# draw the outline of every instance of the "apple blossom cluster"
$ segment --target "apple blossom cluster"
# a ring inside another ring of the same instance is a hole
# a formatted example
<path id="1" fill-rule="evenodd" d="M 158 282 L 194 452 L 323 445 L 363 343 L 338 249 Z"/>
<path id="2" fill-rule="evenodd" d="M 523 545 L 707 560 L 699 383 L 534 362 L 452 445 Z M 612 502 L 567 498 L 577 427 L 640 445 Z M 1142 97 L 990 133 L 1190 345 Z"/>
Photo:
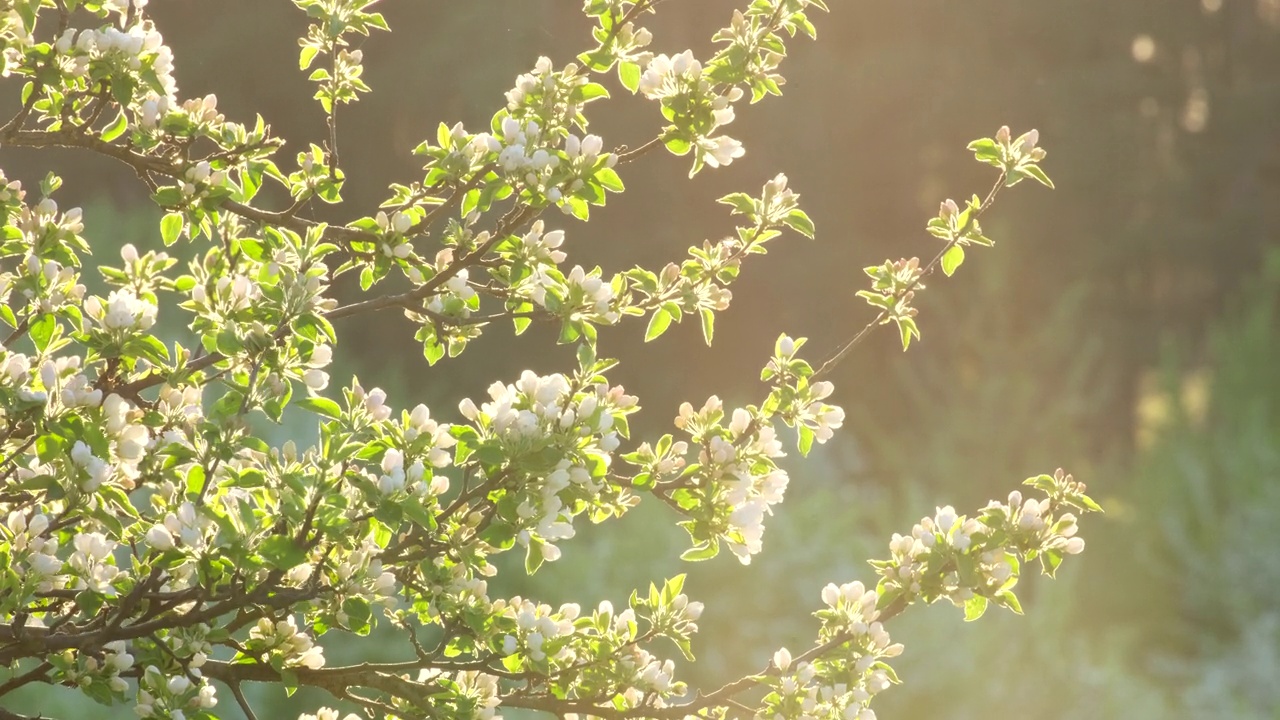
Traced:
<path id="1" fill-rule="evenodd" d="M 54 43 L 60 69 L 70 77 L 85 78 L 91 74 L 95 77 L 121 78 L 126 78 L 132 75 L 141 78 L 144 71 L 149 71 L 145 78 L 158 96 L 173 102 L 178 88 L 172 74 L 174 68 L 172 51 L 163 44 L 163 38 L 150 21 L 138 21 L 123 30 L 108 26 L 98 29 L 67 28 Z"/>
<path id="2" fill-rule="evenodd" d="M 267 618 L 260 619 L 250 632 L 248 641 L 244 645 L 246 655 L 253 656 L 278 656 L 285 667 L 303 667 L 311 669 L 318 669 L 326 665 L 322 647 L 315 645 L 312 639 L 298 628 L 294 618 L 291 614 L 283 620 L 277 622 Z"/>
<path id="3" fill-rule="evenodd" d="M 1021 612 L 1013 587 L 1018 582 L 1023 561 L 1038 560 L 1045 574 L 1052 575 L 1065 556 L 1083 552 L 1085 542 L 1077 536 L 1077 514 L 1101 510 L 1085 493 L 1085 485 L 1059 470 L 1053 475 L 1040 475 L 1025 482 L 1046 494 L 1044 498 L 1024 498 L 1020 491 L 1012 492 L 1005 503 L 993 501 L 975 518 L 960 517 L 951 506 L 938 508 L 935 516 L 922 518 L 908 535 L 894 534 L 890 546 L 890 560 L 872 562 L 881 578 L 878 588 L 886 603 L 910 603 L 918 599 L 930 603 L 945 599 L 964 609 L 968 620 L 981 616 L 990 602 Z"/>
<path id="4" fill-rule="evenodd" d="M 741 142 L 724 134 L 712 136 L 719 128 L 732 122 L 736 116 L 731 103 L 741 99 L 744 93 L 740 87 L 732 87 L 724 94 L 719 94 L 710 79 L 704 77 L 702 65 L 689 49 L 682 53 L 673 57 L 662 54 L 654 56 L 646 66 L 638 84 L 638 91 L 649 99 L 659 100 L 674 117 L 673 134 L 667 138 L 668 147 L 687 151 L 691 143 L 695 151 L 695 169 L 704 164 L 713 168 L 726 166 L 746 153 Z"/>
<path id="5" fill-rule="evenodd" d="M 198 667 L 192 667 L 188 674 L 167 674 L 155 665 L 148 665 L 138 679 L 137 703 L 134 707 L 135 713 L 141 720 L 181 720 L 211 717 L 207 712 L 217 705 L 216 688 L 200 677 Z"/>
<path id="6" fill-rule="evenodd" d="M 621 503 L 628 497 L 625 489 L 612 485 L 606 476 L 612 461 L 612 454 L 627 431 L 626 416 L 636 410 L 636 398 L 625 394 L 623 387 L 600 382 L 583 383 L 584 376 L 571 379 L 559 373 L 543 376 L 525 370 L 516 384 L 495 383 L 489 387 L 489 401 L 478 406 L 470 398 L 462 401 L 459 411 L 475 425 L 458 438 L 467 453 L 474 452 L 489 477 L 498 475 L 512 483 L 508 496 L 513 508 L 501 518 L 516 541 L 527 548 L 534 564 L 560 557 L 560 548 L 553 543 L 574 536 L 573 518 L 592 505 L 603 502 Z"/>
<path id="7" fill-rule="evenodd" d="M 59 556 L 60 545 L 57 539 L 48 535 L 49 517 L 41 512 L 29 516 L 17 509 L 8 514 L 5 525 L 1 528 L 9 555 L 10 566 L 21 579 L 19 583 L 11 583 L 0 602 L 0 612 L 8 616 L 25 607 L 35 599 L 37 593 L 48 593 L 66 586 L 65 578 L 61 573 L 64 562 Z"/>
<path id="8" fill-rule="evenodd" d="M 795 661 L 787 648 L 780 648 L 773 656 L 772 667 L 778 674 L 766 678 L 764 683 L 770 690 L 755 718 L 809 718 L 825 720 L 875 720 L 876 715 L 869 705 L 874 697 L 898 681 L 896 674 L 884 661 L 902 653 L 903 645 L 892 642 L 879 617 L 877 592 L 856 581 L 841 585 L 829 584 L 822 590 L 822 599 L 826 607 L 815 613 L 822 623 L 818 642 L 836 645 L 830 652 L 813 661 Z"/>
<path id="9" fill-rule="evenodd" d="M 775 459 L 785 455 L 773 427 L 764 423 L 751 409 L 735 408 L 727 427 L 723 425 L 724 411 L 720 399 L 712 395 L 697 412 L 689 403 L 683 403 L 675 421 L 676 427 L 689 434 L 693 445 L 700 448 L 696 465 L 689 465 L 678 479 L 671 481 L 660 489 L 690 518 L 680 523 L 690 534 L 694 547 L 684 555 L 690 559 L 715 555 L 722 541 L 745 565 L 762 549 L 765 516 L 772 512 L 771 507 L 781 502 L 789 481 L 787 473 L 775 465 Z"/>
<path id="10" fill-rule="evenodd" d="M 123 697 L 129 688 L 128 682 L 120 675 L 134 669 L 135 659 L 126 649 L 124 641 L 112 641 L 104 645 L 101 653 L 96 656 L 78 654 L 68 649 L 50 658 L 53 671 L 64 683 L 77 688 L 91 697 L 109 703 L 119 697 Z"/>
<path id="11" fill-rule="evenodd" d="M 573 622 L 580 615 L 580 608 L 573 604 L 562 605 L 558 613 L 554 613 L 549 605 L 537 603 L 517 596 L 509 601 L 499 601 L 493 605 L 493 610 L 509 621 L 514 621 L 514 628 L 502 637 L 502 652 L 504 656 L 513 656 L 519 653 L 533 663 L 545 663 L 550 660 L 564 662 L 572 659 L 573 653 L 569 646 L 557 641 L 572 635 L 575 630 Z M 552 658 L 548 657 L 547 650 L 558 645 L 559 649 Z"/>
<path id="12" fill-rule="evenodd" d="M 786 425 L 798 428 L 799 448 L 806 455 L 814 440 L 824 444 L 843 424 L 845 413 L 840 407 L 827 404 L 824 400 L 834 392 L 834 385 L 827 381 L 813 381 L 814 372 L 809 363 L 797 357 L 797 352 L 805 343 L 805 339 L 793 339 L 784 334 L 775 342 L 775 354 L 761 373 L 761 379 L 773 383 L 773 389 L 763 407 L 765 411 L 777 414 Z"/>
<path id="13" fill-rule="evenodd" d="M 604 89 L 596 85 L 589 90 L 590 79 L 587 75 L 579 74 L 579 66 L 570 62 L 561 71 L 556 72 L 550 59 L 544 56 L 538 59 L 532 71 L 518 76 L 514 88 L 506 93 L 507 109 L 513 119 L 543 118 L 549 131 L 560 128 L 568 129 L 580 116 L 583 102 Z"/>
<path id="14" fill-rule="evenodd" d="M 600 47 L 578 57 L 592 69 L 603 73 L 617 65 L 619 78 L 628 89 L 660 103 L 664 118 L 673 123 L 665 128 L 659 138 L 674 155 L 694 154 L 691 178 L 705 166 L 714 168 L 724 166 L 746 153 L 741 142 L 718 131 L 735 119 L 734 105 L 751 89 L 753 103 L 768 94 L 780 94 L 784 78 L 776 71 L 785 55 L 782 31 L 792 36 L 801 31 L 814 38 L 816 33 L 805 12 L 810 8 L 828 10 L 822 0 L 760 0 L 744 11 L 734 11 L 730 25 L 714 35 L 713 41 L 726 45 L 704 64 L 689 50 L 674 55 L 635 52 L 651 40 L 645 29 L 636 30 L 631 20 L 640 12 L 653 10 L 650 2 L 587 1 L 585 11 L 601 23 L 594 34 Z"/>
<path id="15" fill-rule="evenodd" d="M 584 613 L 578 604 L 563 604 L 558 610 L 519 597 L 493 602 L 492 611 L 495 615 L 494 633 L 490 641 L 507 672 L 526 672 L 533 679 L 529 701 L 535 704 L 574 689 L 590 697 L 611 698 L 615 707 L 630 709 L 667 707 L 670 700 L 686 692 L 686 684 L 675 679 L 675 662 L 654 655 L 643 646 L 656 637 L 669 637 L 688 655 L 690 636 L 697 631 L 696 622 L 704 608 L 680 592 L 685 576 L 678 576 L 657 587 L 651 584 L 647 597 L 634 592 L 626 608 L 619 611 L 608 601 L 602 601 L 593 612 Z M 472 717 L 493 717 L 493 706 L 480 704 Z M 520 708 L 522 704 L 508 699 L 504 703 Z M 441 676 L 426 676 L 428 682 Z"/>

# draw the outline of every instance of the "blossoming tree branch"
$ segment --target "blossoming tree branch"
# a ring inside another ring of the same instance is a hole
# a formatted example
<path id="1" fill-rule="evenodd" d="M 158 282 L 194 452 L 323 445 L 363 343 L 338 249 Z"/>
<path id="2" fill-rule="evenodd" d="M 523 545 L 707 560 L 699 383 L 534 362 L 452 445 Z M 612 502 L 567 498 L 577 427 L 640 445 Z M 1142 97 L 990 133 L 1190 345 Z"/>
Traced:
<path id="1" fill-rule="evenodd" d="M 945 202 L 926 230 L 940 241 L 932 261 L 905 259 L 867 268 L 871 288 L 856 293 L 873 307 L 867 327 L 816 368 L 800 356 L 805 341 L 782 336 L 765 364 L 760 404 L 728 409 L 716 398 L 680 406 L 673 433 L 641 443 L 629 437 L 637 400 L 607 379 L 614 362 L 597 354 L 597 327 L 630 323 L 654 341 L 674 322 L 696 318 L 708 343 L 747 259 L 784 234 L 815 235 L 783 175 L 722 200 L 737 225 L 726 239 L 696 244 L 681 261 L 609 275 L 565 255 L 564 234 L 624 187 L 625 169 L 662 149 L 688 159 L 690 175 L 731 164 L 745 147 L 725 132 L 743 106 L 780 94 L 787 42 L 815 34 L 811 14 L 827 9 L 821 0 L 752 0 L 715 33 L 716 54 L 658 53 L 643 22 L 661 0 L 586 0 L 583 11 L 598 24 L 578 61 L 557 66 L 544 57 L 518 78 L 487 128 L 443 124 L 416 148 L 425 173 L 391 184 L 380 208 L 353 208 L 345 225 L 308 219 L 315 203 L 342 203 L 341 108 L 369 91 L 353 40 L 389 29 L 371 0 L 293 0 L 313 21 L 300 49 L 328 132 L 288 154 L 263 118 L 227 120 L 213 97 L 183 98 L 174 79 L 175 56 L 139 0 L 7 0 L 0 4 L 0 72 L 21 108 L 0 127 L 0 148 L 67 148 L 111 157 L 130 167 L 165 213 L 154 242 L 95 268 L 112 290 L 104 297 L 87 295 L 81 279 L 90 250 L 80 209 L 60 209 L 52 174 L 33 186 L 0 178 L 0 666 L 0 718 L 20 719 L 5 697 L 28 684 L 66 686 L 104 704 L 129 704 L 141 718 L 257 717 L 242 688 L 248 682 L 324 689 L 343 710 L 318 708 L 315 718 L 494 718 L 510 707 L 567 718 L 874 718 L 873 699 L 896 681 L 889 621 L 915 604 L 949 600 L 973 620 L 992 604 L 1020 612 L 1013 588 L 1030 560 L 1051 575 L 1065 556 L 1082 551 L 1075 514 L 1099 509 L 1068 474 L 1045 474 L 967 517 L 946 506 L 893 539 L 874 567 L 880 582 L 829 584 L 816 604 L 820 629 L 812 645 L 761 658 L 758 673 L 698 692 L 679 680 L 673 652 L 689 661 L 702 604 L 685 596 L 682 575 L 592 609 L 489 594 L 495 556 L 519 549 L 529 573 L 558 558 L 582 519 L 605 523 L 645 499 L 664 504 L 688 534 L 691 562 L 728 550 L 745 563 L 761 550 L 765 519 L 785 495 L 784 437 L 804 454 L 839 430 L 844 417 L 824 376 L 873 327 L 893 323 L 905 347 L 920 334 L 913 299 L 936 268 L 950 276 L 973 248 L 992 245 L 978 223 L 1000 191 L 1027 178 L 1049 185 L 1034 131 L 1015 137 L 1006 129 L 969 147 L 997 176 L 985 197 Z M 550 322 L 577 351 L 577 366 L 493 383 L 486 397 L 440 411 L 353 382 L 335 388 L 327 371 L 338 341 L 334 320 L 383 311 L 402 312 L 414 322 L 428 363 L 458 356 L 485 330 Z M 655 104 L 652 138 L 624 146 L 588 133 L 591 110 L 614 93 L 638 93 Z M 379 621 L 399 627 L 411 661 L 331 666 L 317 640 L 324 635 L 366 636 Z M 271 447 L 248 430 L 254 417 L 279 422 L 288 408 L 319 421 L 318 443 Z M 150 332 L 161 311 L 181 317 L 191 340 L 167 344 Z M 330 295 L 331 281 L 346 272 L 358 275 L 362 296 L 345 306 Z M 195 245 L 197 259 L 182 268 L 158 246 Z"/>

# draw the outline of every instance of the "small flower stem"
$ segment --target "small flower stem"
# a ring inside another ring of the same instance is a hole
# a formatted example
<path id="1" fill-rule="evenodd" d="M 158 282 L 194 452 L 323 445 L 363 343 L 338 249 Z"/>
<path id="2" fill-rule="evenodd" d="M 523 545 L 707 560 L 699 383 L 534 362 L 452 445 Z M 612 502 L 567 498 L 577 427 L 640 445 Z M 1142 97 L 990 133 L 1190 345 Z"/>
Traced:
<path id="1" fill-rule="evenodd" d="M 888 315 L 888 311 L 882 311 L 861 329 L 835 353 L 823 363 L 810 379 L 817 380 L 829 373 L 837 365 L 877 326 L 883 323 Z M 915 288 L 927 276 L 940 264 L 943 257 L 951 248 L 955 246 L 966 228 L 962 228 L 955 238 L 951 239 L 930 261 L 915 280 L 894 296 L 894 305 Z M 979 207 L 970 214 L 969 223 L 975 221 L 992 206 L 1007 177 L 1007 172 L 1002 170 L 995 183 Z"/>

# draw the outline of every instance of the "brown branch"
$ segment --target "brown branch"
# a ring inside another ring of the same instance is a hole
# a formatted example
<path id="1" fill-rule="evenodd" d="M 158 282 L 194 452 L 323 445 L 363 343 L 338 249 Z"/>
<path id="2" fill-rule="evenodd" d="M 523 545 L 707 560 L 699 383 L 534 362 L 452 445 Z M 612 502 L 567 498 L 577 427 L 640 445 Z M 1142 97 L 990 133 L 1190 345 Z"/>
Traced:
<path id="1" fill-rule="evenodd" d="M 234 697 L 242 711 L 245 715 L 247 720 L 257 720 L 255 713 L 243 693 L 240 682 L 235 682 L 230 684 L 230 688 Z"/>
<path id="2" fill-rule="evenodd" d="M 0 697 L 5 695 L 31 682 L 42 680 L 47 680 L 47 672 L 53 668 L 51 663 L 46 661 L 31 670 L 21 675 L 16 675 L 2 685 L 0 685 Z"/>
<path id="3" fill-rule="evenodd" d="M 634 160 L 658 147 L 662 145 L 662 136 L 659 135 L 634 150 L 627 149 L 625 145 L 620 147 L 614 151 L 618 159 L 618 163 L 626 163 Z"/>
<path id="4" fill-rule="evenodd" d="M 326 314 L 326 319 L 333 320 L 365 312 L 374 312 L 390 308 L 407 306 L 435 294 L 436 290 L 464 269 L 478 264 L 490 250 L 509 235 L 527 222 L 532 221 L 541 211 L 526 205 L 517 205 L 510 210 L 495 229 L 489 240 L 439 272 L 422 285 L 409 292 L 383 296 L 342 306 Z"/>

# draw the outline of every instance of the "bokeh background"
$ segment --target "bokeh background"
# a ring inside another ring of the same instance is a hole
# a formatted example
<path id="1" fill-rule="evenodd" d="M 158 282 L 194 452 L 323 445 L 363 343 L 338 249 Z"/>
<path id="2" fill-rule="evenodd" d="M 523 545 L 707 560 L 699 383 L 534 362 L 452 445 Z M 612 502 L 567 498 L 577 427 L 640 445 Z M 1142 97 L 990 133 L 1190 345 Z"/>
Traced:
<path id="1" fill-rule="evenodd" d="M 881 718 L 1280 718 L 1280 360 L 1280 0 L 1153 0 L 833 2 L 830 16 L 818 16 L 819 42 L 793 42 L 785 97 L 740 110 L 730 132 L 748 144 L 745 158 L 686 183 L 687 161 L 654 152 L 622 170 L 628 189 L 583 225 L 564 219 L 570 260 L 612 271 L 680 259 L 688 245 L 729 233 L 733 224 L 715 198 L 786 172 L 820 230 L 817 242 L 787 237 L 746 266 L 710 349 L 690 323 L 645 346 L 638 324 L 601 334 L 602 352 L 624 360 L 616 376 L 646 407 L 632 427 L 642 437 L 667 430 L 679 402 L 718 394 L 732 405 L 759 400 L 758 371 L 779 332 L 810 337 L 816 360 L 870 319 L 856 297 L 865 264 L 937 251 L 922 227 L 941 199 L 983 192 L 992 178 L 963 148 L 1002 125 L 1039 129 L 1056 192 L 1021 185 L 1002 197 L 985 225 L 998 247 L 974 253 L 954 279 L 936 278 L 920 298 L 924 339 L 904 356 L 893 332 L 874 334 L 832 376 L 849 418 L 845 431 L 807 461 L 791 458 L 792 488 L 765 535 L 765 552 L 747 569 L 729 558 L 687 567 L 675 560 L 684 540 L 661 508 L 644 505 L 621 522 L 582 530 L 560 561 L 531 578 L 505 572 L 490 591 L 560 601 L 624 600 L 631 588 L 687 570 L 689 592 L 708 604 L 689 679 L 705 688 L 757 669 L 779 644 L 802 649 L 813 635 L 812 611 L 824 582 L 873 578 L 865 559 L 886 553 L 888 535 L 945 503 L 969 512 L 1031 475 L 1066 467 L 1110 510 L 1086 523 L 1089 549 L 1051 583 L 1032 578 L 1021 587 L 1026 617 L 994 614 L 969 625 L 954 607 L 926 608 L 895 621 L 892 634 L 909 648 L 896 666 L 905 681 L 876 704 Z M 455 3 L 384 0 L 381 8 L 394 30 L 363 45 L 370 95 L 339 116 L 348 213 L 316 216 L 341 221 L 373 211 L 390 183 L 421 176 L 410 150 L 442 121 L 482 126 L 503 101 L 502 93 L 543 54 L 562 64 L 585 47 L 589 27 L 576 0 L 473 0 Z M 147 7 L 176 53 L 181 96 L 217 93 L 220 111 L 240 121 L 259 113 L 295 148 L 325 137 L 323 121 L 295 57 L 306 19 L 286 1 L 156 2 Z M 571 368 L 570 353 L 536 330 L 518 341 L 496 327 L 459 359 L 429 369 L 403 318 L 388 314 L 340 322 L 339 367 L 388 390 L 397 407 L 428 401 L 447 417 L 458 400 L 529 367 L 544 373 Z M 33 186 L 51 164 L 66 178 L 59 202 L 85 206 L 86 235 L 105 262 L 126 242 L 155 249 L 159 214 L 123 167 L 75 153 L 32 154 L 6 149 L 0 157 L 6 173 Z M 709 53 L 711 33 L 727 21 L 735 0 L 689 0 L 664 4 L 650 26 L 657 51 Z M 653 104 L 621 94 L 594 115 L 592 128 L 611 145 L 644 143 L 662 123 Z M 30 688 L 21 705 L 61 717 L 109 716 L 61 691 Z M 259 717 L 290 717 L 327 699 L 302 692 L 290 702 L 263 691 Z M 361 643 L 326 638 L 330 663 L 362 659 Z M 300 425 L 263 430 L 280 439 L 312 432 Z M 4 82 L 3 110 L 14 104 L 19 85 Z M 240 716 L 224 690 L 223 717 Z"/>

